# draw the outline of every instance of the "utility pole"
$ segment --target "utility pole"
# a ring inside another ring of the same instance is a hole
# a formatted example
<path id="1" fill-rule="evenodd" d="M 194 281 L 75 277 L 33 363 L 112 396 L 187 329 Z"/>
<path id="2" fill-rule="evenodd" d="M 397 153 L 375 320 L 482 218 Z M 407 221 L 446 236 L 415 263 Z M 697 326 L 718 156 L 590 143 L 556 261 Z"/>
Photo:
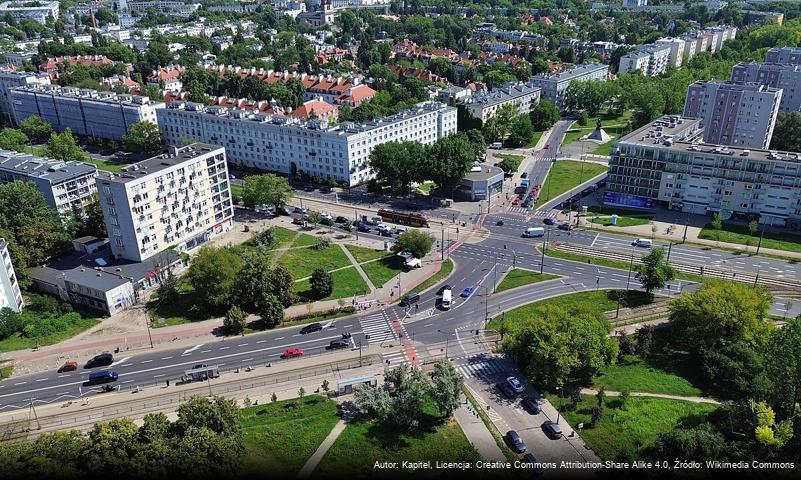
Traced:
<path id="1" fill-rule="evenodd" d="M 488 289 L 485 285 L 484 287 L 485 291 L 485 323 L 484 328 L 486 329 L 487 328 L 488 320 L 488 306 L 489 296 Z"/>
<path id="2" fill-rule="evenodd" d="M 689 218 L 689 214 L 688 212 L 686 218 L 685 223 L 685 227 L 683 237 L 683 243 L 686 243 L 688 230 Z"/>
<path id="3" fill-rule="evenodd" d="M 757 256 L 758 255 L 760 250 L 765 230 L 766 223 L 767 222 L 763 221 L 762 227 L 758 244 L 756 251 Z"/>
<path id="4" fill-rule="evenodd" d="M 359 222 L 358 217 L 358 213 L 356 208 L 354 208 L 354 216 L 355 220 L 354 221 L 354 225 L 356 232 L 356 240 L 360 239 L 358 234 L 359 232 L 358 225 Z"/>
<path id="5" fill-rule="evenodd" d="M 547 244 L 549 240 L 550 226 L 549 225 L 546 232 L 546 236 L 543 236 L 543 244 L 541 254 L 541 263 L 540 274 L 543 274 L 544 270 L 544 259 L 545 253 L 547 246 Z M 548 240 L 545 239 L 547 238 Z"/>
<path id="6" fill-rule="evenodd" d="M 30 409 L 34 416 L 34 418 L 36 422 L 37 428 L 35 429 L 40 430 L 41 430 L 41 425 L 39 421 L 38 416 L 35 410 L 33 397 L 31 397 L 30 402 Z"/>
<path id="7" fill-rule="evenodd" d="M 666 264 L 669 265 L 669 263 L 672 247 L 672 242 L 669 242 L 669 248 L 666 261 Z"/>
<path id="8" fill-rule="evenodd" d="M 445 247 L 444 239 L 445 241 L 444 232 L 444 222 L 441 222 L 441 260 L 444 261 L 444 252 L 445 250 L 444 245 Z"/>

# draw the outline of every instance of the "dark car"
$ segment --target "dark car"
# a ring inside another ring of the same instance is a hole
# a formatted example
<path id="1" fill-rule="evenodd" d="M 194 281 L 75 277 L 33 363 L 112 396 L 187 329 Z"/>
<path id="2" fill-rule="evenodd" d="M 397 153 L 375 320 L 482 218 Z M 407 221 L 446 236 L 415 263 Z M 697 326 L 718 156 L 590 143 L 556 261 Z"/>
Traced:
<path id="1" fill-rule="evenodd" d="M 392 237 L 392 231 L 388 229 L 379 229 L 379 232 L 382 237 Z"/>
<path id="2" fill-rule="evenodd" d="M 574 228 L 573 225 L 572 225 L 568 223 L 562 223 L 557 227 L 559 230 L 570 231 Z"/>
<path id="3" fill-rule="evenodd" d="M 523 407 L 530 413 L 535 415 L 541 413 L 541 408 L 538 402 L 534 398 L 526 397 L 522 402 Z"/>
<path id="4" fill-rule="evenodd" d="M 550 217 L 543 219 L 543 223 L 546 225 L 553 225 L 556 223 L 554 219 Z"/>
<path id="5" fill-rule="evenodd" d="M 118 380 L 118 374 L 113 371 L 104 370 L 106 371 L 102 371 L 94 372 L 89 375 L 88 382 L 89 385 L 104 384 L 102 383 L 114 382 Z"/>
<path id="6" fill-rule="evenodd" d="M 420 297 L 419 293 L 415 292 L 413 292 L 408 294 L 400 301 L 399 306 L 404 307 L 409 306 L 419 301 Z"/>
<path id="7" fill-rule="evenodd" d="M 516 431 L 510 429 L 506 434 L 505 438 L 510 447 L 517 453 L 521 453 L 525 452 L 527 448 L 525 444 L 522 439 Z"/>
<path id="8" fill-rule="evenodd" d="M 477 287 L 472 286 L 469 286 L 462 291 L 461 296 L 462 297 L 467 298 L 471 296 L 474 292 L 476 288 Z"/>
<path id="9" fill-rule="evenodd" d="M 515 395 L 515 393 L 511 386 L 504 382 L 505 383 L 501 383 L 497 384 L 497 388 L 502 394 L 508 398 L 513 398 Z"/>
<path id="10" fill-rule="evenodd" d="M 358 222 L 357 224 L 357 228 L 359 232 L 370 233 L 371 231 L 371 227 L 367 224 L 363 222 Z"/>
<path id="11" fill-rule="evenodd" d="M 348 221 L 348 218 L 343 216 L 338 216 L 335 218 L 335 222 L 338 223 L 344 223 Z"/>
<path id="12" fill-rule="evenodd" d="M 529 200 L 525 200 L 521 205 L 521 207 L 526 208 L 530 208 L 531 206 L 531 201 Z"/>
<path id="13" fill-rule="evenodd" d="M 324 217 L 325 218 L 321 218 L 320 223 L 322 225 L 329 226 L 333 226 L 334 223 L 332 219 Z"/>
<path id="14" fill-rule="evenodd" d="M 325 186 L 321 186 L 319 190 L 320 190 L 321 193 L 330 193 L 331 191 L 331 187 L 327 185 L 323 185 Z"/>
<path id="15" fill-rule="evenodd" d="M 542 424 L 542 428 L 545 433 L 549 438 L 554 439 L 558 439 L 562 437 L 562 432 L 560 426 L 552 421 L 548 420 Z"/>
<path id="16" fill-rule="evenodd" d="M 304 186 L 304 191 L 309 192 L 310 192 L 314 191 L 315 187 L 311 185 L 308 185 Z"/>
<path id="17" fill-rule="evenodd" d="M 528 173 L 526 172 L 524 172 L 522 173 L 520 178 L 523 179 L 527 178 L 528 177 Z"/>
<path id="18" fill-rule="evenodd" d="M 524 466 L 533 470 L 533 476 L 538 477 L 543 474 L 543 468 L 538 464 L 539 462 L 533 454 L 529 452 L 523 455 L 522 459 L 525 464 L 528 464 Z"/>
<path id="19" fill-rule="evenodd" d="M 89 360 L 85 365 L 84 368 L 92 368 L 100 366 L 107 366 L 113 363 L 113 357 L 111 353 L 106 352 L 98 355 Z"/>
<path id="20" fill-rule="evenodd" d="M 327 348 L 331 350 L 349 348 L 350 344 L 347 340 L 343 339 L 338 339 L 336 340 L 332 340 Z"/>
<path id="21" fill-rule="evenodd" d="M 437 293 L 438 295 L 442 295 L 443 294 L 445 290 L 452 290 L 452 288 L 450 285 L 446 284 L 447 285 L 444 285 L 439 289 Z"/>
<path id="22" fill-rule="evenodd" d="M 300 331 L 300 333 L 305 335 L 306 334 L 317 332 L 322 330 L 323 328 L 321 324 L 319 323 L 313 323 L 303 327 Z"/>

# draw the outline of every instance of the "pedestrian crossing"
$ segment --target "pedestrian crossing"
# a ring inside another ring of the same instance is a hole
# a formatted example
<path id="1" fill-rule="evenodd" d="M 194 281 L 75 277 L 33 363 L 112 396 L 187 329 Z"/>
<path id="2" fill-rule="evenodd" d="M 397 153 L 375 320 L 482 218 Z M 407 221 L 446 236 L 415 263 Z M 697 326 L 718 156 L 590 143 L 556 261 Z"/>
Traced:
<path id="1" fill-rule="evenodd" d="M 382 311 L 373 313 L 360 318 L 360 322 L 362 330 L 367 339 L 367 344 L 380 344 L 383 342 L 397 340 L 397 336 L 394 332 L 389 322 L 386 312 Z"/>
<path id="2" fill-rule="evenodd" d="M 560 210 L 549 209 L 551 210 L 539 210 L 535 211 L 533 215 L 537 217 L 548 218 L 553 218 L 555 219 L 560 212 L 558 211 Z"/>
<path id="3" fill-rule="evenodd" d="M 397 352 L 385 353 L 381 355 L 384 361 L 385 365 L 391 367 L 400 365 L 405 363 L 409 363 L 405 351 L 395 351 Z"/>
<path id="4" fill-rule="evenodd" d="M 530 208 L 528 208 L 520 206 L 512 206 L 509 208 L 509 212 L 512 213 L 526 214 L 530 213 Z"/>
<path id="5" fill-rule="evenodd" d="M 492 357 L 479 356 L 470 358 L 461 363 L 455 365 L 456 370 L 467 378 L 479 378 L 491 376 L 504 372 L 506 368 L 502 360 L 498 358 Z"/>

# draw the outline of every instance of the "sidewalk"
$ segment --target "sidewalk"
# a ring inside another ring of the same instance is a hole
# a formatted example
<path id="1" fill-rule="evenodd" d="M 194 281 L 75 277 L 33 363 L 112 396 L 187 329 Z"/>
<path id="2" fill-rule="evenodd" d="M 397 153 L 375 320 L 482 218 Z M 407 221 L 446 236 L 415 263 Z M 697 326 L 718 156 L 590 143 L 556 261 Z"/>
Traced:
<path id="1" fill-rule="evenodd" d="M 296 478 L 301 479 L 309 478 L 319 463 L 330 448 L 346 427 L 346 422 L 344 419 L 340 419 L 312 456 L 308 459 L 298 474 Z"/>
<path id="2" fill-rule="evenodd" d="M 496 461 L 503 462 L 508 461 L 488 429 L 479 416 L 463 405 L 454 411 L 454 417 L 471 444 L 476 448 L 483 460 L 488 461 Z"/>
<path id="3" fill-rule="evenodd" d="M 630 392 L 631 397 L 649 397 L 683 401 L 694 403 L 702 403 L 719 405 L 722 403 L 712 398 L 705 397 L 687 396 L 642 392 Z M 586 395 L 597 395 L 598 391 L 597 389 L 581 388 L 581 394 Z M 606 396 L 617 397 L 621 396 L 621 392 L 611 391 L 605 391 Z"/>

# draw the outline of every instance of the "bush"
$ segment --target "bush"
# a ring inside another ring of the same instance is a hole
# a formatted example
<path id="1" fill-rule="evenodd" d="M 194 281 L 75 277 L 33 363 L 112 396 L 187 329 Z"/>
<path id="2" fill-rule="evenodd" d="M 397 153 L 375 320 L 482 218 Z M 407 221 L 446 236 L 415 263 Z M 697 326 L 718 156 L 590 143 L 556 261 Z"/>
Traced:
<path id="1" fill-rule="evenodd" d="M 256 246 L 270 247 L 274 245 L 276 241 L 276 236 L 274 226 L 256 233 L 252 238 L 251 243 Z"/>
<path id="2" fill-rule="evenodd" d="M 313 271 L 310 281 L 311 288 L 320 298 L 327 297 L 333 290 L 334 285 L 333 280 L 333 276 L 322 268 L 318 268 Z"/>
<path id="3" fill-rule="evenodd" d="M 243 332 L 246 325 L 246 315 L 239 307 L 233 306 L 228 311 L 225 316 L 223 323 L 223 328 L 226 335 L 235 335 Z"/>
<path id="4" fill-rule="evenodd" d="M 583 111 L 579 113 L 578 118 L 578 124 L 581 126 L 585 126 L 587 125 L 589 121 L 589 117 L 587 113 L 588 112 Z"/>
<path id="5" fill-rule="evenodd" d="M 317 250 L 323 250 L 329 247 L 331 243 L 329 239 L 324 237 L 319 237 L 316 242 L 313 248 Z"/>

